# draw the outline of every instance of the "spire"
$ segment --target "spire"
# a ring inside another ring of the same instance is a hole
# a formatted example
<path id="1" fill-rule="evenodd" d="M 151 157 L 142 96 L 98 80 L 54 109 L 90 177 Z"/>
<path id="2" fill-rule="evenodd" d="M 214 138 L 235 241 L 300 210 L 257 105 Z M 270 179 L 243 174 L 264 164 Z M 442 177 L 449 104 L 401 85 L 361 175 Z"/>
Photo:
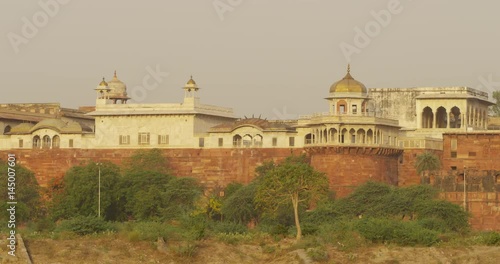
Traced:
<path id="1" fill-rule="evenodd" d="M 114 78 L 117 78 L 117 73 L 115 69 L 114 74 Z"/>
<path id="2" fill-rule="evenodd" d="M 350 74 L 350 63 L 348 63 L 347 68 L 347 73 L 343 79 L 353 79 L 351 75 Z"/>
<path id="3" fill-rule="evenodd" d="M 347 73 L 350 73 L 350 63 L 348 63 L 347 69 Z"/>

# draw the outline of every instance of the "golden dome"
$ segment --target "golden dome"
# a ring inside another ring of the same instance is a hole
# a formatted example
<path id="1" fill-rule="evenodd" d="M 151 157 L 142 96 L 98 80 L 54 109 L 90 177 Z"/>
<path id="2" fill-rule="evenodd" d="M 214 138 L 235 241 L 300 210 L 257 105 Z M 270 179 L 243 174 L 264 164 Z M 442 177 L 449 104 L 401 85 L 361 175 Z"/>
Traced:
<path id="1" fill-rule="evenodd" d="M 196 85 L 196 82 L 194 81 L 192 75 L 190 79 L 187 83 L 187 85 Z"/>
<path id="2" fill-rule="evenodd" d="M 193 91 L 198 91 L 199 88 L 196 83 L 193 79 L 192 75 L 191 77 L 183 88 L 184 89 L 188 91 L 195 90 Z"/>
<path id="3" fill-rule="evenodd" d="M 100 83 L 99 86 L 108 86 L 108 83 L 106 82 L 104 76 L 103 79 Z"/>
<path id="4" fill-rule="evenodd" d="M 367 93 L 367 90 L 364 84 L 354 79 L 350 74 L 350 65 L 348 65 L 347 73 L 343 79 L 334 83 L 330 88 L 330 93 Z"/>

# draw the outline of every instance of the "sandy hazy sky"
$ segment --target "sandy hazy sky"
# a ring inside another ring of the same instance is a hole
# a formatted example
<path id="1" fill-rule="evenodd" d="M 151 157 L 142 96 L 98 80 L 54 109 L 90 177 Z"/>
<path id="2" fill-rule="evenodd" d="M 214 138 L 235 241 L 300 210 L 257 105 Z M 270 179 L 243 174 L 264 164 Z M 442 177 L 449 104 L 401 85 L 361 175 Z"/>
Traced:
<path id="1" fill-rule="evenodd" d="M 370 87 L 461 86 L 480 88 L 487 91 L 500 90 L 500 1 L 420 0 L 347 1 L 333 0 L 192 0 L 146 1 L 47 0 L 35 1 L 5 0 L 0 3 L 0 85 L 2 89 L 0 103 L 41 102 L 60 102 L 65 108 L 95 104 L 95 88 L 104 75 L 109 81 L 116 69 L 119 78 L 127 84 L 129 95 L 141 95 L 143 103 L 170 103 L 181 102 L 183 95 L 181 88 L 192 74 L 201 88 L 200 97 L 203 103 L 232 107 L 238 116 L 260 114 L 270 119 L 294 117 L 294 115 L 329 111 L 325 98 L 331 84 L 345 76 L 347 58 L 340 46 L 356 50 L 350 57 L 352 76 Z M 145 90 L 142 83 L 145 76 L 150 75 L 148 69 L 158 68 L 169 76 L 150 78 L 150 84 L 159 83 L 156 88 Z M 49 8 L 44 8 L 42 3 L 50 3 Z M 370 35 L 363 39 L 362 34 Z"/>

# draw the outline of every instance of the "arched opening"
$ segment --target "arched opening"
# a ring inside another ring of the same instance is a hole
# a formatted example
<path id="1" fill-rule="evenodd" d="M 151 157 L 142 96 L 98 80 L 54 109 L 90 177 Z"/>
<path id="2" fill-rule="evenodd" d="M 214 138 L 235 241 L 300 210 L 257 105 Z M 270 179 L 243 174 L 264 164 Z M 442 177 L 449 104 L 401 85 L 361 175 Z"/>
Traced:
<path id="1" fill-rule="evenodd" d="M 328 136 L 327 129 L 324 129 L 322 132 L 322 143 L 327 143 L 328 141 Z"/>
<path id="2" fill-rule="evenodd" d="M 252 145 L 252 143 L 253 139 L 251 135 L 247 134 L 245 135 L 244 135 L 242 139 L 243 139 L 243 146 L 248 147 Z"/>
<path id="3" fill-rule="evenodd" d="M 339 100 L 337 103 L 337 113 L 339 114 L 343 114 L 347 113 L 348 109 L 347 111 L 347 102 L 344 100 Z"/>
<path id="4" fill-rule="evenodd" d="M 51 146 L 51 140 L 50 136 L 46 135 L 43 137 L 42 144 L 42 148 L 47 149 L 49 149 Z"/>
<path id="5" fill-rule="evenodd" d="M 347 133 L 347 129 L 343 128 L 345 129 L 342 129 L 340 137 L 340 143 L 345 143 L 345 138 Z"/>
<path id="6" fill-rule="evenodd" d="M 4 128 L 4 130 L 3 134 L 6 134 L 10 132 L 11 131 L 11 127 L 12 126 L 8 125 Z"/>
<path id="7" fill-rule="evenodd" d="M 330 136 L 329 141 L 333 143 L 339 141 L 337 140 L 338 134 L 338 133 L 336 129 L 335 128 L 331 128 L 329 131 Z"/>
<path id="8" fill-rule="evenodd" d="M 360 129 L 357 131 L 357 135 L 358 143 L 363 144 L 367 143 L 366 142 L 366 133 L 364 129 Z"/>
<path id="9" fill-rule="evenodd" d="M 240 135 L 237 135 L 233 136 L 233 146 L 236 147 L 241 147 L 242 141 L 242 137 Z"/>
<path id="10" fill-rule="evenodd" d="M 433 112 L 431 108 L 430 107 L 426 107 L 423 109 L 422 118 L 422 128 L 432 128 L 433 126 Z"/>
<path id="11" fill-rule="evenodd" d="M 254 146 L 258 147 L 262 147 L 263 138 L 262 135 L 258 134 L 256 135 L 255 135 L 253 143 L 254 141 Z"/>
<path id="12" fill-rule="evenodd" d="M 460 128 L 461 126 L 461 112 L 459 108 L 455 106 L 456 107 L 451 108 L 449 116 L 450 120 L 450 128 Z"/>
<path id="13" fill-rule="evenodd" d="M 39 136 L 35 136 L 34 138 L 33 136 L 33 148 L 35 149 L 39 149 L 41 146 L 41 140 Z"/>
<path id="14" fill-rule="evenodd" d="M 52 148 L 60 148 L 60 137 L 57 135 L 55 135 L 52 140 Z"/>
<path id="15" fill-rule="evenodd" d="M 362 113 L 368 112 L 367 111 L 366 106 L 366 102 L 365 100 L 362 104 L 362 110 L 361 108 Z"/>
<path id="16" fill-rule="evenodd" d="M 438 107 L 436 113 L 436 128 L 447 128 L 447 118 L 446 109 L 443 107 Z"/>
<path id="17" fill-rule="evenodd" d="M 355 142 L 356 144 L 356 133 L 354 129 L 350 129 L 349 133 L 350 137 L 350 143 L 354 144 Z"/>
<path id="18" fill-rule="evenodd" d="M 307 134 L 306 133 L 304 140 L 305 138 L 305 144 L 312 144 L 312 138 L 313 138 L 311 133 Z"/>
<path id="19" fill-rule="evenodd" d="M 370 129 L 368 129 L 367 134 L 366 132 L 367 138 L 366 140 L 367 144 L 373 144 L 373 131 Z"/>

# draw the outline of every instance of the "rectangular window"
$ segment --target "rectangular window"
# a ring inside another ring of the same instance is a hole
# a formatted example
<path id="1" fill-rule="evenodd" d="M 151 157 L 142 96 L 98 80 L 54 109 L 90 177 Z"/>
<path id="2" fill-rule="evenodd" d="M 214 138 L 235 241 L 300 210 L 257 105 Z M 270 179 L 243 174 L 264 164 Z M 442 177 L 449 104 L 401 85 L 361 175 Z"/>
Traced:
<path id="1" fill-rule="evenodd" d="M 130 136 L 128 135 L 120 135 L 119 138 L 119 144 L 122 145 L 126 145 L 130 144 Z"/>
<path id="2" fill-rule="evenodd" d="M 476 157 L 476 152 L 469 152 L 469 157 Z"/>
<path id="3" fill-rule="evenodd" d="M 150 143 L 150 133 L 139 133 L 138 136 L 138 144 L 141 145 L 149 145 Z"/>
<path id="4" fill-rule="evenodd" d="M 345 112 L 345 106 L 344 105 L 340 105 L 339 108 L 339 110 L 340 114 L 344 114 Z"/>
<path id="5" fill-rule="evenodd" d="M 355 114 L 357 113 L 357 105 L 352 105 L 352 113 Z"/>
<path id="6" fill-rule="evenodd" d="M 456 151 L 452 151 L 451 154 L 451 158 L 456 158 L 457 156 L 457 152 Z"/>
<path id="7" fill-rule="evenodd" d="M 455 166 L 451 166 L 451 170 L 457 170 L 457 167 Z"/>
<path id="8" fill-rule="evenodd" d="M 19 148 L 23 148 L 23 139 L 19 139 Z"/>
<path id="9" fill-rule="evenodd" d="M 218 146 L 221 147 L 223 146 L 223 138 L 218 138 Z"/>
<path id="10" fill-rule="evenodd" d="M 69 139 L 69 148 L 73 148 L 73 139 Z"/>
<path id="11" fill-rule="evenodd" d="M 204 147 L 204 138 L 199 138 L 199 147 Z"/>
<path id="12" fill-rule="evenodd" d="M 295 138 L 296 137 L 289 137 L 289 146 L 294 146 Z"/>
<path id="13" fill-rule="evenodd" d="M 451 139 L 451 149 L 452 151 L 456 151 L 457 149 L 457 139 Z"/>
<path id="14" fill-rule="evenodd" d="M 169 135 L 158 135 L 158 144 L 163 145 L 168 145 L 169 143 Z"/>
<path id="15" fill-rule="evenodd" d="M 272 145 L 273 147 L 277 146 L 277 139 L 278 138 L 274 137 L 272 139 Z"/>

